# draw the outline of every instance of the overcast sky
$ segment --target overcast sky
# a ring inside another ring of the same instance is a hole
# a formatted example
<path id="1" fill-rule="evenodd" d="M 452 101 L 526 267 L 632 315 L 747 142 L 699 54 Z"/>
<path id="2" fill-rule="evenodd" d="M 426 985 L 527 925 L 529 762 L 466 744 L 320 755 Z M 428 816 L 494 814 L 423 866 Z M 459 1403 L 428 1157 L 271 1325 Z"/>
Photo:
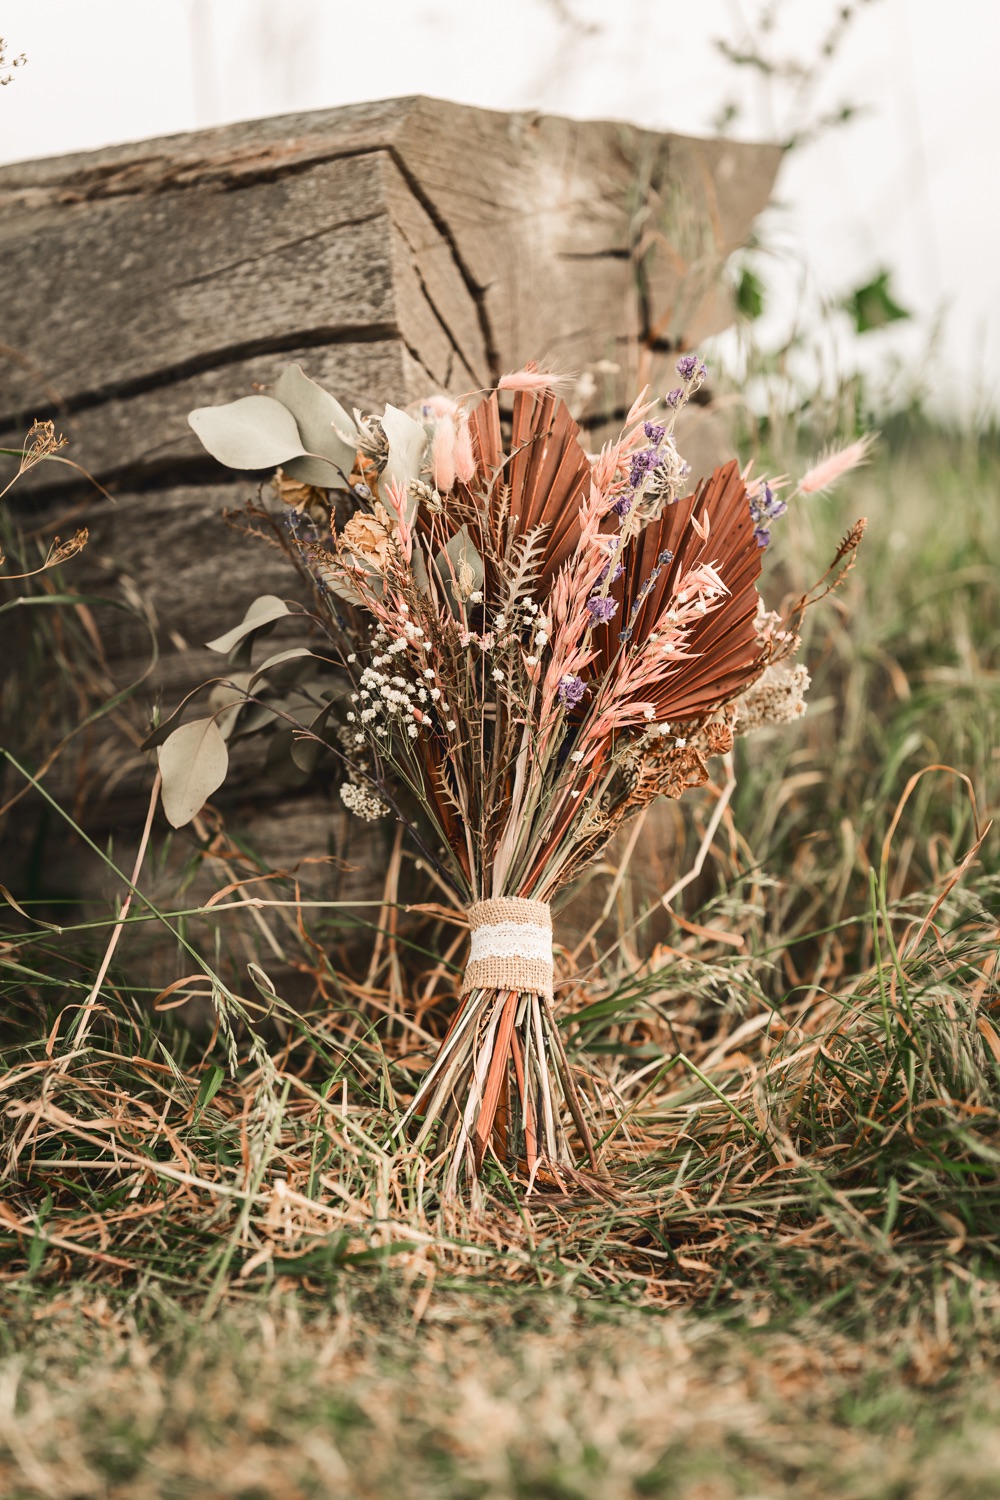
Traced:
<path id="1" fill-rule="evenodd" d="M 349 0 L 4 0 L 0 23 L 10 53 L 26 53 L 29 61 L 0 93 L 0 162 L 56 154 L 264 115 L 418 92 L 499 109 L 538 108 L 585 118 L 623 118 L 654 128 L 706 134 L 728 98 L 742 102 L 734 133 L 751 138 L 781 138 L 795 119 L 788 91 L 768 89 L 752 71 L 725 63 L 713 43 L 721 35 L 737 45 L 766 0 Z M 839 360 L 897 358 L 909 372 L 922 368 L 938 405 L 968 414 L 1000 405 L 1000 280 L 993 162 L 1000 137 L 1000 5 L 990 0 L 867 0 L 809 108 L 833 108 L 844 100 L 867 107 L 861 118 L 787 159 L 765 235 L 782 257 L 773 261 L 785 318 L 801 305 L 801 278 L 807 277 L 809 299 L 840 297 L 884 265 L 892 268 L 899 299 L 920 314 L 916 324 L 869 337 L 867 350 L 839 345 Z M 837 7 L 829 0 L 774 0 L 778 53 L 809 60 Z"/>

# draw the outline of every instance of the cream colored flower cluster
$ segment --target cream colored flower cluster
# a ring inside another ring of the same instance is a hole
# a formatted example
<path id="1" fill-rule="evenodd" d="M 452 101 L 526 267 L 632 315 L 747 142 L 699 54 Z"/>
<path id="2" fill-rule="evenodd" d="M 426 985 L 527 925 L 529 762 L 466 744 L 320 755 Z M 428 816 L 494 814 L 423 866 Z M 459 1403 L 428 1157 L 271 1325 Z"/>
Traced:
<path id="1" fill-rule="evenodd" d="M 780 663 L 768 667 L 755 684 L 736 701 L 736 732 L 742 736 L 762 729 L 793 722 L 806 712 L 805 695 L 812 679 L 803 665 L 791 667 Z"/>
<path id="2" fill-rule="evenodd" d="M 367 821 L 375 821 L 387 815 L 390 809 L 372 792 L 367 788 L 354 782 L 346 782 L 341 785 L 339 794 L 344 805 L 350 812 Z"/>

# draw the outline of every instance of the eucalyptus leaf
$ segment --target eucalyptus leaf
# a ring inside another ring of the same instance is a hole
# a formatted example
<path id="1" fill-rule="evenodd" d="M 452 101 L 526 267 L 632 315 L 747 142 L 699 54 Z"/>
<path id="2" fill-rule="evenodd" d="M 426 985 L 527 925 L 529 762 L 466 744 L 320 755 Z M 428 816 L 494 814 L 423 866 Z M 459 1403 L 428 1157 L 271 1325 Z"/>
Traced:
<path id="1" fill-rule="evenodd" d="M 246 691 L 249 687 L 254 674 L 247 671 L 235 671 L 230 674 L 228 681 L 216 683 L 211 689 L 208 699 L 208 707 L 225 740 L 229 740 L 241 710 L 246 704 Z"/>
<path id="2" fill-rule="evenodd" d="M 226 466 L 239 470 L 273 469 L 305 454 L 305 450 L 294 416 L 282 402 L 266 395 L 251 395 L 227 404 L 196 409 L 189 414 L 188 422 L 208 452 Z"/>
<path id="3" fill-rule="evenodd" d="M 288 725 L 282 725 L 269 740 L 264 767 L 264 771 L 271 782 L 286 790 L 296 790 L 305 785 L 309 775 L 309 771 L 303 771 L 295 762 L 291 754 L 294 743 L 294 729 Z"/>
<path id="4" fill-rule="evenodd" d="M 297 481 L 329 488 L 344 488 L 355 462 L 359 437 L 353 420 L 335 398 L 306 376 L 298 364 L 287 366 L 274 389 L 274 397 L 286 407 L 295 419 L 306 455 L 283 464 L 285 472 Z"/>
<path id="5" fill-rule="evenodd" d="M 334 566 L 325 567 L 321 565 L 318 570 L 324 586 L 336 596 L 357 607 L 363 607 L 363 602 L 361 595 L 351 582 L 340 573 L 334 570 Z"/>
<path id="6" fill-rule="evenodd" d="M 315 656 L 309 648 L 299 646 L 291 648 L 272 655 L 257 667 L 249 677 L 249 683 L 255 682 L 266 673 L 284 663 L 297 659 Z"/>
<path id="7" fill-rule="evenodd" d="M 142 742 L 139 748 L 144 751 L 159 747 L 172 734 L 179 724 L 187 705 L 188 699 L 193 695 L 188 695 L 174 711 L 167 718 L 153 729 Z"/>
<path id="8" fill-rule="evenodd" d="M 223 784 L 228 768 L 228 753 L 224 737 L 214 719 L 206 718 L 190 722 L 175 730 L 158 750 L 159 769 L 162 777 L 161 795 L 164 813 L 171 825 L 176 828 L 182 827 L 194 818 L 208 799 Z"/>
<path id="9" fill-rule="evenodd" d="M 267 702 L 255 701 L 247 707 L 246 711 L 239 719 L 235 729 L 230 737 L 230 742 L 246 738 L 275 723 L 277 715 L 272 705 Z"/>
<path id="10" fill-rule="evenodd" d="M 293 738 L 290 750 L 291 758 L 300 771 L 311 773 L 328 747 L 322 742 L 322 736 L 326 721 L 335 704 L 328 702 L 308 726 L 310 732 L 320 738 Z"/>
<path id="11" fill-rule="evenodd" d="M 411 569 L 415 583 L 420 591 L 426 596 L 430 597 L 430 583 L 423 551 L 420 546 L 415 545 L 411 557 Z"/>
<path id="12" fill-rule="evenodd" d="M 277 596 L 266 594 L 256 598 L 248 608 L 242 622 L 227 632 L 211 641 L 205 643 L 209 649 L 222 653 L 227 653 L 247 635 L 291 613 L 287 605 Z"/>
<path id="13" fill-rule="evenodd" d="M 428 441 L 425 427 L 405 412 L 387 403 L 381 420 L 381 424 L 389 445 L 388 459 L 379 482 L 379 494 L 390 515 L 394 513 L 388 497 L 389 481 L 394 480 L 408 495 L 405 518 L 408 525 L 412 522 L 417 506 L 416 496 L 409 493 L 409 480 L 420 478 L 424 455 Z"/>

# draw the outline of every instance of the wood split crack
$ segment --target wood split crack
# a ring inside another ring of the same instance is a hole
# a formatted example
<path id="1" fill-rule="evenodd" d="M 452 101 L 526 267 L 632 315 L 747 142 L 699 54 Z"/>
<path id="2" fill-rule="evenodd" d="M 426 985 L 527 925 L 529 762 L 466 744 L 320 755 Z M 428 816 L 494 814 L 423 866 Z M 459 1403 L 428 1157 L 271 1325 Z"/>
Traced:
<path id="1" fill-rule="evenodd" d="M 379 342 L 401 342 L 400 331 L 394 322 L 319 326 L 305 330 L 291 330 L 282 334 L 211 349 L 131 380 L 108 384 L 99 390 L 79 393 L 56 406 L 0 414 L 0 432 L 16 429 L 33 420 L 58 420 L 115 400 L 141 395 L 209 371 L 266 354 L 294 351 L 298 349 Z"/>
<path id="2" fill-rule="evenodd" d="M 183 280 L 166 284 L 171 288 L 179 288 L 202 284 L 245 266 L 258 264 L 272 256 L 295 249 L 304 244 L 372 222 L 384 216 L 384 210 L 380 208 L 366 214 L 333 223 L 299 236 L 264 247 L 257 254 L 246 256 Z"/>
<path id="3" fill-rule="evenodd" d="M 415 176 L 396 147 L 389 144 L 387 151 L 413 195 L 449 248 L 457 270 L 467 289 L 475 307 L 485 350 L 491 382 L 495 382 L 501 375 L 499 355 L 485 303 L 487 288 L 478 284 L 465 262 L 454 234 L 432 199 Z"/>

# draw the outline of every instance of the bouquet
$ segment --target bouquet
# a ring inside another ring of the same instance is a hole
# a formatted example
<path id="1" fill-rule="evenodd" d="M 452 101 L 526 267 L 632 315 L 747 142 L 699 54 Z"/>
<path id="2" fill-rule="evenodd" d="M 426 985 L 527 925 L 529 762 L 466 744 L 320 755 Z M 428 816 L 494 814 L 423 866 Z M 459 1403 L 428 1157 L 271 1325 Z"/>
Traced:
<path id="1" fill-rule="evenodd" d="M 677 365 L 681 383 L 659 403 L 637 400 L 618 439 L 590 455 L 553 377 L 530 367 L 501 379 L 496 389 L 459 400 L 436 396 L 404 412 L 388 404 L 380 418 L 347 411 L 293 365 L 273 391 L 192 413 L 190 423 L 211 454 L 238 469 L 274 468 L 290 546 L 313 583 L 332 684 L 300 742 L 324 740 L 344 767 L 340 798 L 360 819 L 399 818 L 468 917 L 471 943 L 456 1013 L 406 1113 L 421 1139 L 436 1131 L 449 1157 L 449 1185 L 480 1169 L 490 1151 L 562 1181 L 596 1160 L 582 1094 L 563 1044 L 554 1000 L 551 902 L 634 813 L 662 795 L 675 798 L 708 780 L 707 759 L 730 751 L 735 731 L 793 719 L 804 710 L 805 668 L 791 666 L 807 594 L 784 621 L 764 607 L 757 588 L 771 524 L 788 507 L 779 488 L 728 462 L 691 493 L 673 432 L 676 417 L 705 379 L 705 365 L 687 355 Z M 231 695 L 208 716 L 159 737 L 164 803 L 170 821 L 182 822 L 225 776 L 224 736 L 216 721 L 234 711 Z M 245 696 L 289 651 L 248 672 L 247 641 L 288 607 L 267 595 L 215 647 L 245 653 L 231 682 Z M 861 442 L 812 471 L 815 490 L 865 456 Z M 842 543 L 832 571 L 850 566 L 863 522 Z"/>

